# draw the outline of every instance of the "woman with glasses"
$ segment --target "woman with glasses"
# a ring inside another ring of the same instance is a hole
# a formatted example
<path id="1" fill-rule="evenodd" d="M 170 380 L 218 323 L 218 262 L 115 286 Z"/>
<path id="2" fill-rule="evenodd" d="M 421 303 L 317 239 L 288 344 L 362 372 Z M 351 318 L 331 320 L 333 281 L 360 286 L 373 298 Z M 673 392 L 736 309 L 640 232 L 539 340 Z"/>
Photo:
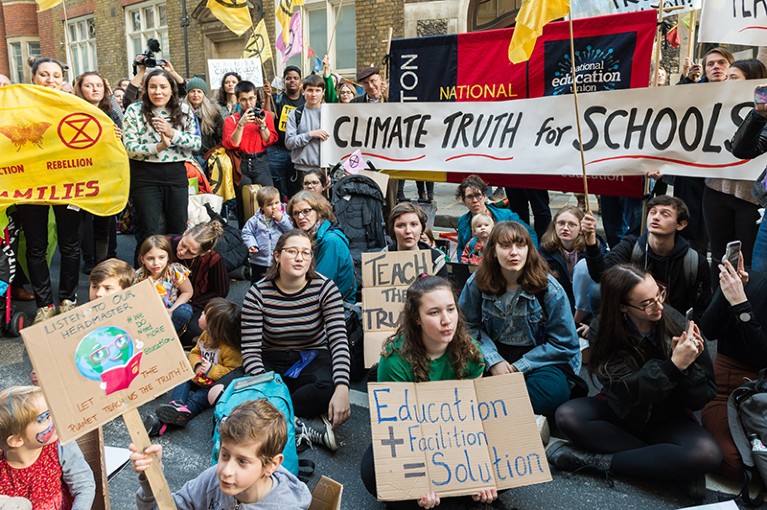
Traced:
<path id="1" fill-rule="evenodd" d="M 288 203 L 287 210 L 288 214 L 297 228 L 307 233 L 313 241 L 316 253 L 315 260 L 317 272 L 333 281 L 338 288 L 345 302 L 356 303 L 356 282 L 354 274 L 354 265 L 347 238 L 341 229 L 337 226 L 331 204 L 321 195 L 312 191 L 302 190 L 295 194 Z"/>
<path id="2" fill-rule="evenodd" d="M 684 316 L 664 304 L 665 294 L 649 273 L 632 265 L 620 264 L 605 271 L 601 280 L 601 308 L 598 321 L 592 322 L 590 371 L 603 386 L 599 395 L 570 401 L 562 405 L 556 412 L 556 425 L 572 442 L 555 444 L 546 451 L 549 462 L 557 468 L 568 471 L 588 467 L 609 473 L 689 483 L 690 496 L 700 496 L 705 489 L 705 474 L 717 468 L 723 457 L 715 440 L 697 421 L 693 413 L 701 409 L 716 393 L 712 363 L 697 325 L 693 321 L 686 325 Z"/>
<path id="3" fill-rule="evenodd" d="M 496 224 L 505 221 L 515 221 L 523 225 L 529 232 L 535 246 L 537 247 L 538 239 L 534 229 L 520 219 L 519 215 L 509 209 L 498 206 L 487 201 L 487 194 L 488 184 L 476 175 L 469 175 L 457 188 L 455 196 L 465 204 L 469 211 L 458 218 L 458 238 L 457 243 L 459 247 L 465 247 L 472 237 L 471 220 L 474 215 L 482 213 L 492 217 Z"/>
<path id="4" fill-rule="evenodd" d="M 291 394 L 296 417 L 301 417 L 306 430 L 301 431 L 313 442 L 321 444 L 334 451 L 337 447 L 333 430 L 350 417 L 349 389 L 350 371 L 350 355 L 344 319 L 343 301 L 337 287 L 331 280 L 316 272 L 314 267 L 315 257 L 310 236 L 302 230 L 294 229 L 282 235 L 275 246 L 274 261 L 263 279 L 252 285 L 243 302 L 242 317 L 242 357 L 245 372 L 252 375 L 273 371 L 281 375 Z M 306 420 L 320 416 L 323 427 L 312 427 Z"/>
<path id="5" fill-rule="evenodd" d="M 302 189 L 305 190 L 318 193 L 327 198 L 328 190 L 330 186 L 330 180 L 324 169 L 313 169 L 303 173 Z"/>
<path id="6" fill-rule="evenodd" d="M 496 224 L 488 239 L 480 266 L 467 282 L 459 298 L 459 308 L 463 311 L 472 337 L 479 341 L 486 366 L 492 376 L 518 372 L 523 374 L 534 413 L 552 417 L 557 407 L 569 399 L 573 388 L 586 386 L 576 375 L 580 369 L 581 359 L 577 335 L 567 296 L 555 278 L 549 274 L 547 265 L 533 245 L 529 232 L 520 223 L 510 221 Z"/>

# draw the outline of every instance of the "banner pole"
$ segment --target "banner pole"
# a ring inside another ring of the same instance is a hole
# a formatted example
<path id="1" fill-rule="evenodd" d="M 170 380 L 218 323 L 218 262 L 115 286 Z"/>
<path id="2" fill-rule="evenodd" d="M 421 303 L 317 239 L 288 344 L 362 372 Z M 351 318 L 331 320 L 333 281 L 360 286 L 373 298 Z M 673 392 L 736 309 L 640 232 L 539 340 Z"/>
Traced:
<path id="1" fill-rule="evenodd" d="M 63 0 L 62 3 L 64 22 L 65 55 L 68 67 L 72 67 L 72 60 L 70 44 L 68 30 L 69 30 L 68 23 L 68 18 L 66 8 L 66 2 L 67 1 Z"/>
<path id="2" fill-rule="evenodd" d="M 696 24 L 697 10 L 693 10 L 690 15 L 689 38 L 688 42 L 688 46 L 687 57 L 692 61 L 694 56 L 696 32 Z"/>
<path id="3" fill-rule="evenodd" d="M 343 6 L 343 0 L 340 0 L 340 2 L 336 13 L 334 25 L 329 40 L 325 54 L 328 55 L 330 54 L 330 50 L 333 44 L 334 39 L 340 16 L 341 11 Z M 333 59 L 334 63 L 335 65 L 335 59 Z"/>
<path id="4" fill-rule="evenodd" d="M 661 57 L 661 25 L 663 17 L 663 0 L 659 0 L 656 32 L 655 45 L 655 51 L 653 60 L 654 62 L 654 69 L 652 83 L 654 87 L 658 86 L 659 69 Z"/>
<path id="5" fill-rule="evenodd" d="M 577 87 L 574 42 L 572 3 L 570 4 L 569 31 L 572 81 L 573 93 L 578 139 L 579 149 L 583 179 L 584 195 L 586 211 L 590 213 L 591 211 L 589 200 L 589 195 L 584 152 L 582 138 Z"/>

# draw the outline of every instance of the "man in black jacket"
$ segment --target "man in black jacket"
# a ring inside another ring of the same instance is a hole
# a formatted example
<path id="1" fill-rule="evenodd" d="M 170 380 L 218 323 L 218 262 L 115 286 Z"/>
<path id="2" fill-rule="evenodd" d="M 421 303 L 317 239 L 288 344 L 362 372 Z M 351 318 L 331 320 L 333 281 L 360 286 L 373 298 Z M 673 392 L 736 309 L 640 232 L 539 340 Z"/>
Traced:
<path id="1" fill-rule="evenodd" d="M 650 272 L 660 287 L 666 290 L 667 303 L 682 313 L 692 307 L 696 321 L 700 320 L 711 299 L 711 289 L 710 272 L 706 258 L 698 254 L 679 233 L 687 225 L 689 212 L 685 203 L 676 197 L 661 194 L 648 202 L 647 232 L 639 237 L 627 236 L 609 252 L 604 255 L 598 244 L 596 234 L 596 220 L 591 213 L 587 213 L 581 223 L 581 230 L 585 236 L 586 246 L 586 258 L 590 276 L 595 282 L 599 282 L 605 269 L 621 263 L 633 263 Z"/>

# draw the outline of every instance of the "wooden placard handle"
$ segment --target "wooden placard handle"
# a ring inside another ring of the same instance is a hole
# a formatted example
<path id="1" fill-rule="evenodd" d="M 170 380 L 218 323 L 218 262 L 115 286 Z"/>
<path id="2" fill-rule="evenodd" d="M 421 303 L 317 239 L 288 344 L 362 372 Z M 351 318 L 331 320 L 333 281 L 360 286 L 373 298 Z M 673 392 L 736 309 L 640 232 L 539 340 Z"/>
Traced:
<path id="1" fill-rule="evenodd" d="M 149 483 L 155 498 L 157 505 L 160 510 L 175 510 L 177 508 L 164 475 L 159 459 L 155 458 L 155 462 L 151 463 L 145 472 L 145 475 Z M 131 440 L 140 452 L 151 445 L 150 439 L 146 431 L 140 415 L 137 409 L 132 409 L 127 411 L 122 415 L 129 433 Z"/>

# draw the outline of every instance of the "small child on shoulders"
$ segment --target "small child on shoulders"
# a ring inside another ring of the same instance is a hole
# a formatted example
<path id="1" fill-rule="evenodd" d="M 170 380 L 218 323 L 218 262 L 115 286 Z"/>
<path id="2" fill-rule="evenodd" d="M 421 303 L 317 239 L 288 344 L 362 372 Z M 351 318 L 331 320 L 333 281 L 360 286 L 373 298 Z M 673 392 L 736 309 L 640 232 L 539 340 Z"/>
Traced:
<path id="1" fill-rule="evenodd" d="M 191 271 L 182 264 L 174 262 L 174 251 L 167 237 L 159 235 L 153 235 L 144 240 L 139 250 L 139 261 L 141 266 L 136 272 L 134 283 L 138 283 L 146 279 L 150 279 L 154 285 L 169 313 L 176 332 L 180 334 L 184 332 L 192 316 L 193 310 L 189 302 L 193 295 L 193 288 L 189 276 Z"/>
<path id="2" fill-rule="evenodd" d="M 472 218 L 471 225 L 473 236 L 464 248 L 461 259 L 462 263 L 473 265 L 479 265 L 482 260 L 484 248 L 494 225 L 494 221 L 491 216 L 483 214 L 477 214 Z"/>
<path id="3" fill-rule="evenodd" d="M 287 440 L 287 427 L 284 415 L 265 399 L 239 404 L 220 425 L 221 447 L 217 464 L 207 469 L 196 478 L 189 481 L 173 496 L 179 510 L 206 510 L 212 508 L 237 508 L 241 510 L 307 510 L 311 503 L 311 495 L 307 486 L 281 465 L 284 457 L 282 453 Z M 133 452 L 131 458 L 134 469 L 139 473 L 140 487 L 136 495 L 137 508 L 141 510 L 157 508 L 153 494 L 143 473 L 153 461 L 151 455 L 156 453 L 159 461 L 162 451 L 161 445 L 152 445 L 140 453 L 132 443 L 128 448 Z"/>
<path id="4" fill-rule="evenodd" d="M 171 401 L 156 408 L 157 417 L 160 423 L 184 426 L 190 420 L 211 406 L 208 400 L 208 393 L 211 386 L 224 378 L 229 382 L 232 378 L 227 376 L 242 366 L 240 325 L 241 321 L 241 312 L 236 304 L 222 298 L 213 298 L 207 304 L 198 322 L 202 332 L 188 358 L 196 374 L 194 378 L 174 388 L 171 394 Z M 162 434 L 164 430 L 160 428 L 157 433 Z M 239 377 L 244 373 L 239 371 Z"/>
<path id="5" fill-rule="evenodd" d="M 30 500 L 33 509 L 91 510 L 96 488 L 92 472 L 75 441 L 60 444 L 47 402 L 38 386 L 13 386 L 0 391 L 0 473 L 0 494 Z"/>
<path id="6" fill-rule="evenodd" d="M 255 215 L 248 220 L 242 230 L 242 238 L 249 251 L 249 261 L 251 272 L 251 282 L 254 283 L 261 279 L 273 262 L 274 248 L 278 240 L 283 233 L 293 228 L 290 218 L 285 214 L 286 205 L 281 202 L 279 191 L 275 187 L 267 186 L 258 190 L 256 197 L 259 208 Z"/>

